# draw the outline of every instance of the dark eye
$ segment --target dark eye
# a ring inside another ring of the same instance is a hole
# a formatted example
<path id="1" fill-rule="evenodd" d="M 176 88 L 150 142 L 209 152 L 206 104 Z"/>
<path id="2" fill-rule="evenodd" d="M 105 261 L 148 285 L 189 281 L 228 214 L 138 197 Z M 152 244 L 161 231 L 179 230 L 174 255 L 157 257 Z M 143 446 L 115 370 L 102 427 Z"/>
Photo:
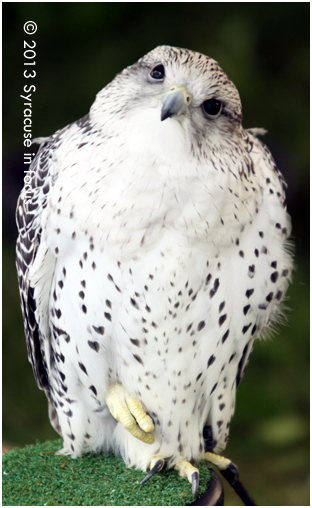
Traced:
<path id="1" fill-rule="evenodd" d="M 158 65 L 154 67 L 150 73 L 150 75 L 153 79 L 158 80 L 163 80 L 165 75 L 165 70 L 163 65 L 162 64 L 158 64 Z"/>
<path id="2" fill-rule="evenodd" d="M 210 99 L 205 101 L 204 102 L 202 105 L 204 111 L 208 116 L 215 117 L 219 115 L 222 109 L 222 103 L 218 100 L 214 99 Z"/>

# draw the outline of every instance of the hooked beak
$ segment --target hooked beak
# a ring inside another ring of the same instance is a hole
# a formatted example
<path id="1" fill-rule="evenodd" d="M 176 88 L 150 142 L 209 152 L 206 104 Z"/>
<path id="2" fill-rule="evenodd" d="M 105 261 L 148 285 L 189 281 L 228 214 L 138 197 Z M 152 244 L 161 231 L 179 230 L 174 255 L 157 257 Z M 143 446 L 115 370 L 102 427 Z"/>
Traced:
<path id="1" fill-rule="evenodd" d="M 173 86 L 169 88 L 168 92 L 161 96 L 162 107 L 161 112 L 161 121 L 174 116 L 189 116 L 189 106 L 192 100 L 192 96 L 188 93 L 185 87 Z"/>

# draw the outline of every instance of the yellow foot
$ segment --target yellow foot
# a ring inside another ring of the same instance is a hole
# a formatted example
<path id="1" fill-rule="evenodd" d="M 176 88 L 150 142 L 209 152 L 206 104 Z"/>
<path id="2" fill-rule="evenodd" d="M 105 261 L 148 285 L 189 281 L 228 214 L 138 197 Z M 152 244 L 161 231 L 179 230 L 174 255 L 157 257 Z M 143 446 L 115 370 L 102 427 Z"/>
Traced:
<path id="1" fill-rule="evenodd" d="M 232 462 L 228 459 L 219 455 L 209 452 L 205 452 L 205 459 L 215 465 L 230 484 L 230 485 L 234 487 L 234 485 L 238 482 L 239 478 L 239 472 L 237 466 Z"/>
<path id="2" fill-rule="evenodd" d="M 124 428 L 128 430 L 134 437 L 148 444 L 151 444 L 155 442 L 155 438 L 151 433 L 154 429 L 154 425 L 151 417 L 147 415 L 140 402 L 129 394 L 125 388 L 120 384 L 110 384 L 108 387 L 106 397 L 106 402 L 110 412 L 115 419 L 122 424 Z"/>
<path id="3" fill-rule="evenodd" d="M 149 466 L 150 471 L 140 483 L 141 484 L 143 484 L 149 480 L 154 474 L 162 469 L 165 463 L 165 461 L 162 457 L 156 456 L 152 459 L 152 460 Z"/>
<path id="4" fill-rule="evenodd" d="M 234 489 L 239 479 L 239 472 L 237 466 L 232 462 L 228 459 L 216 454 L 209 452 L 205 452 L 205 459 L 210 462 L 218 468 L 222 474 Z"/>
<path id="5" fill-rule="evenodd" d="M 187 478 L 192 485 L 192 492 L 194 497 L 196 497 L 198 489 L 199 481 L 199 470 L 193 466 L 185 460 L 181 460 L 176 464 L 174 468 L 179 472 L 180 476 Z M 159 471 L 164 467 L 165 461 L 161 456 L 155 456 L 152 460 L 149 466 L 150 470 L 148 474 L 145 477 L 140 483 L 143 484 L 149 480 L 155 473 Z"/>
<path id="6" fill-rule="evenodd" d="M 185 477 L 187 478 L 192 485 L 192 492 L 194 497 L 196 497 L 198 489 L 199 481 L 199 470 L 193 466 L 188 462 L 186 460 L 182 460 L 178 462 L 177 462 L 175 466 L 175 469 L 179 472 L 180 476 Z"/>
<path id="7" fill-rule="evenodd" d="M 206 452 L 205 455 L 205 459 L 215 465 L 220 471 L 228 468 L 232 462 L 228 459 L 219 455 L 210 452 Z"/>

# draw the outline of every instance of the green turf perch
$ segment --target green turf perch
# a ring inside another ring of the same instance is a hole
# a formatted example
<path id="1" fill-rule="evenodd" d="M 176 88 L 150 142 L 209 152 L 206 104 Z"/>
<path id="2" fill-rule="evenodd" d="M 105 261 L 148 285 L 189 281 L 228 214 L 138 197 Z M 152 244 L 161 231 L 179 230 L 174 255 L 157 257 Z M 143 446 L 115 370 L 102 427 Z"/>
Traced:
<path id="1" fill-rule="evenodd" d="M 173 470 L 167 471 L 161 471 L 150 480 L 147 485 L 139 485 L 145 474 L 139 470 L 133 470 L 126 467 L 122 459 L 111 455 L 85 455 L 76 459 L 69 458 L 64 467 L 62 467 L 66 459 L 62 456 L 47 452 L 56 451 L 61 448 L 62 442 L 58 440 L 38 444 L 21 449 L 13 450 L 3 456 L 3 506 L 41 506 L 45 505 L 66 506 L 97 506 L 101 505 L 112 506 L 178 506 L 192 504 L 194 500 L 188 483 Z M 200 479 L 197 499 L 201 498 L 209 488 L 209 481 L 212 473 L 207 466 L 207 462 L 199 463 Z"/>

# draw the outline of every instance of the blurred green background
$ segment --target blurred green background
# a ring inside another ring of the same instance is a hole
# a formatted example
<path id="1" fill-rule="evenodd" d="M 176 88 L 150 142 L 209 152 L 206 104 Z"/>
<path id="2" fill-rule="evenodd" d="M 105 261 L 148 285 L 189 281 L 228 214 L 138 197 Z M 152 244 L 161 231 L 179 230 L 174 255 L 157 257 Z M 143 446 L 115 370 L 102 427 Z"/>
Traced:
<path id="1" fill-rule="evenodd" d="M 30 83 L 37 87 L 33 97 L 33 137 L 48 135 L 87 113 L 97 92 L 120 71 L 161 43 L 185 47 L 199 51 L 215 58 L 237 86 L 242 98 L 245 127 L 265 127 L 268 131 L 265 140 L 288 183 L 288 206 L 293 219 L 293 235 L 296 248 L 296 268 L 289 294 L 288 326 L 280 327 L 274 338 L 257 344 L 238 393 L 237 404 L 226 454 L 239 466 L 242 478 L 260 505 L 309 505 L 309 139 L 309 3 L 43 3 L 3 3 L 3 283 L 3 437 L 5 442 L 16 446 L 56 437 L 48 421 L 45 395 L 37 389 L 27 357 L 14 263 L 16 231 L 14 216 L 17 197 L 23 183 L 23 153 L 27 151 L 23 146 L 23 86 Z M 23 40 L 36 42 L 36 79 L 24 79 Z M 23 24 L 28 20 L 36 21 L 39 30 L 32 36 L 23 32 Z M 235 505 L 239 500 L 226 488 L 226 504 Z"/>

